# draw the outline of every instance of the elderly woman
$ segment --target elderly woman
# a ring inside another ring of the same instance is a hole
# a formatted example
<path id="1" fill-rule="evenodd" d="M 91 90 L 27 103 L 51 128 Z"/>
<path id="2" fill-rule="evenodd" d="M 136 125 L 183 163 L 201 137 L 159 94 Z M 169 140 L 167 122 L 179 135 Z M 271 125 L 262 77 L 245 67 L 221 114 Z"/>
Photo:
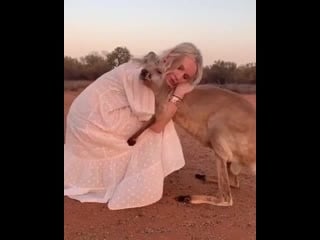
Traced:
<path id="1" fill-rule="evenodd" d="M 128 146 L 127 139 L 151 118 L 155 110 L 155 102 L 154 93 L 138 79 L 143 66 L 133 61 L 129 61 L 106 73 L 100 77 L 85 89 L 73 102 L 67 116 L 67 121 L 64 152 L 64 195 L 82 202 L 93 202 L 108 203 L 108 207 L 113 210 L 146 206 L 160 200 L 162 196 L 164 178 L 171 173 L 183 167 L 185 163 L 181 145 L 173 123 L 171 119 L 177 110 L 175 102 L 171 100 L 167 102 L 154 124 L 140 136 L 135 146 Z M 162 53 L 159 64 L 164 69 L 163 76 L 168 86 L 174 90 L 174 95 L 182 99 L 186 93 L 192 91 L 194 85 L 200 82 L 202 75 L 202 57 L 200 52 L 192 43 L 182 43 Z"/>

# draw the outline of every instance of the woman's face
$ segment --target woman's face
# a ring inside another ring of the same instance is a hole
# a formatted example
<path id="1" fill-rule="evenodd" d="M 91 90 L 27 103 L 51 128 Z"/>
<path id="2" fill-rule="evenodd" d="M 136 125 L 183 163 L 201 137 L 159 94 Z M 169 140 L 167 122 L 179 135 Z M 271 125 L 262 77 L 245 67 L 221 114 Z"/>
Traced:
<path id="1" fill-rule="evenodd" d="M 165 74 L 165 79 L 167 84 L 172 88 L 176 87 L 179 83 L 194 81 L 195 75 L 197 71 L 197 66 L 195 62 L 194 58 L 193 58 L 189 56 L 183 56 L 182 58 L 178 58 L 173 60 L 171 59 L 173 61 L 171 66 Z M 170 61 L 170 57 L 166 60 Z"/>

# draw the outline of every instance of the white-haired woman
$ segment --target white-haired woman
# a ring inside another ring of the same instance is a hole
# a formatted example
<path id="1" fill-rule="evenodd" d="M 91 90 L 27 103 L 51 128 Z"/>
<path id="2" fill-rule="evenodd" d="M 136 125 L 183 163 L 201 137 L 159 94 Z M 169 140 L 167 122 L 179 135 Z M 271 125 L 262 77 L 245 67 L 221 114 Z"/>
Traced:
<path id="1" fill-rule="evenodd" d="M 177 134 L 171 119 L 177 110 L 174 100 L 168 101 L 154 124 L 140 136 L 135 146 L 128 146 L 127 139 L 142 126 L 144 122 L 149 120 L 155 112 L 155 101 L 153 92 L 140 81 L 139 77 L 142 67 L 133 61 L 129 61 L 106 73 L 100 77 L 85 89 L 73 102 L 67 116 L 66 132 L 64 150 L 64 195 L 82 202 L 93 202 L 108 203 L 109 209 L 121 209 L 139 207 L 149 205 L 161 199 L 163 191 L 163 181 L 167 175 L 183 167 L 185 163 L 181 145 Z M 202 75 L 202 57 L 200 51 L 191 43 L 181 43 L 163 53 L 160 57 L 160 65 L 167 70 L 163 74 L 168 86 L 174 89 L 174 95 L 180 98 L 192 90 L 194 85 L 200 82 Z"/>

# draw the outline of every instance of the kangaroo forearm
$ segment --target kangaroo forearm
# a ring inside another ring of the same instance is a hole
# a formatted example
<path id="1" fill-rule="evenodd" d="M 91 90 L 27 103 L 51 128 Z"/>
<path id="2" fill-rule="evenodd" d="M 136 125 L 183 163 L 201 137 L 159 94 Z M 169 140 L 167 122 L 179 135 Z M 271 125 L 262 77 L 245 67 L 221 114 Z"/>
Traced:
<path id="1" fill-rule="evenodd" d="M 151 119 L 141 128 L 130 137 L 132 138 L 137 138 L 148 128 L 155 122 L 155 115 L 153 115 Z"/>

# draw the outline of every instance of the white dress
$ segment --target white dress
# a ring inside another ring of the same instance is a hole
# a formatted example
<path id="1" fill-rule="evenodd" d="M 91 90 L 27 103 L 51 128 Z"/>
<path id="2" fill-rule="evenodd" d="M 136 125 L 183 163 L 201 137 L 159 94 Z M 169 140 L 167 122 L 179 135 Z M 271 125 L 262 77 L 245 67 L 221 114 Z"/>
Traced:
<path id="1" fill-rule="evenodd" d="M 162 133 L 156 133 L 151 130 L 146 130 L 138 139 L 136 145 L 128 146 L 127 139 L 138 129 L 142 126 L 143 121 L 150 119 L 154 111 L 154 95 L 150 89 L 145 86 L 138 78 L 141 68 L 133 63 L 129 62 L 121 65 L 111 71 L 104 74 L 85 89 L 72 103 L 67 118 L 66 132 L 64 150 L 64 195 L 82 202 L 91 202 L 108 203 L 108 207 L 113 210 L 146 206 L 156 202 L 162 197 L 164 178 L 169 174 L 183 167 L 185 163 L 180 142 L 172 121 L 169 122 Z"/>

